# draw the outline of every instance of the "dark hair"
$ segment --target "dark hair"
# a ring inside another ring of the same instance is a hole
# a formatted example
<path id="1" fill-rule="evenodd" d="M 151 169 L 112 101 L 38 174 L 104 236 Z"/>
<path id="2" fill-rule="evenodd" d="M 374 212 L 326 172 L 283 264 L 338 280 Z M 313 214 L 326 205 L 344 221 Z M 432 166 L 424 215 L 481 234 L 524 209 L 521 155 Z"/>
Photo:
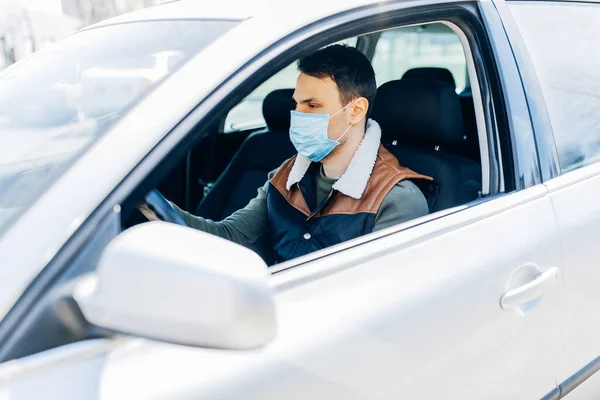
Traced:
<path id="1" fill-rule="evenodd" d="M 365 97 L 369 103 L 369 107 L 367 113 L 367 119 L 370 114 L 372 109 L 377 89 L 374 70 L 370 62 L 358 49 L 345 45 L 337 44 L 326 47 L 308 55 L 298 60 L 298 69 L 301 73 L 321 79 L 328 77 L 332 79 L 338 86 L 341 101 L 344 106 L 356 98 L 361 97 Z"/>

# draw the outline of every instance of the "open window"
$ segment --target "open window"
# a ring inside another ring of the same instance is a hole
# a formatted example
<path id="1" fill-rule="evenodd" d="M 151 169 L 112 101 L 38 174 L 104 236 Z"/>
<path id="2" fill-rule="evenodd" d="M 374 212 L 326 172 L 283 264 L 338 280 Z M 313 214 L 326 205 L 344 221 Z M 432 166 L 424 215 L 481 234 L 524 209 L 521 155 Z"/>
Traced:
<path id="1" fill-rule="evenodd" d="M 428 201 L 430 215 L 401 225 L 407 227 L 419 222 L 435 219 L 439 212 L 458 209 L 496 192 L 489 184 L 489 175 L 500 168 L 490 166 L 488 136 L 497 135 L 497 125 L 486 126 L 486 119 L 495 118 L 494 110 L 481 104 L 482 93 L 491 93 L 485 74 L 478 79 L 476 71 L 484 71 L 484 65 L 475 65 L 473 50 L 467 37 L 455 21 L 433 20 L 420 23 L 407 23 L 341 40 L 360 49 L 372 62 L 380 89 L 371 115 L 383 128 L 382 144 L 398 158 L 399 162 L 417 172 L 434 177 L 435 184 L 419 182 L 418 186 Z M 246 89 L 231 95 L 228 105 L 211 116 L 211 125 L 204 125 L 192 134 L 204 139 L 185 150 L 185 160 L 157 186 L 164 195 L 179 207 L 193 214 L 215 221 L 221 221 L 247 205 L 267 180 L 268 174 L 296 153 L 288 134 L 290 120 L 289 113 L 295 107 L 291 98 L 298 73 L 295 61 L 274 72 L 264 74 Z M 273 258 L 261 253 L 265 245 L 246 244 L 258 252 L 270 266 Z M 312 47 L 288 56 L 294 59 L 318 48 Z"/>
<path id="2" fill-rule="evenodd" d="M 463 119 L 463 139 L 453 146 L 453 151 L 480 164 L 481 160 L 479 141 L 475 112 L 464 47 L 458 35 L 448 24 L 440 22 L 400 27 L 373 34 L 374 53 L 372 62 L 376 75 L 378 86 L 390 81 L 400 79 L 427 79 L 445 82 L 454 87 L 459 97 Z"/>

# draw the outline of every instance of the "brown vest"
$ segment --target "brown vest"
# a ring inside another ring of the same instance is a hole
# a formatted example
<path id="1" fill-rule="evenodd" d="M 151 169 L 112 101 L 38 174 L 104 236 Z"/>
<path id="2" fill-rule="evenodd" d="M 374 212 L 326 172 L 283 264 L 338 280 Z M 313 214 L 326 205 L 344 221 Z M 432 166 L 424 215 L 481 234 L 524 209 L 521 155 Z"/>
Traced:
<path id="1" fill-rule="evenodd" d="M 322 209 L 313 216 L 318 217 L 333 214 L 346 214 L 369 213 L 377 214 L 384 199 L 392 188 L 401 181 L 407 179 L 421 179 L 432 180 L 431 177 L 419 174 L 406 167 L 400 165 L 395 156 L 382 146 L 380 146 L 375 165 L 368 181 L 367 186 L 361 198 L 357 199 L 338 193 L 332 201 L 328 201 Z M 290 205 L 307 216 L 311 214 L 309 208 L 300 188 L 300 183 L 293 185 L 288 192 L 286 183 L 297 156 L 294 156 L 283 164 L 270 182 L 287 201 Z"/>
<path id="2" fill-rule="evenodd" d="M 417 173 L 400 165 L 395 157 L 383 147 L 380 146 L 374 167 L 364 191 L 360 199 L 356 199 L 334 190 L 320 204 L 316 204 L 316 195 L 314 174 L 318 172 L 319 163 L 313 163 L 302 179 L 287 191 L 286 184 L 296 158 L 294 157 L 285 162 L 270 181 L 267 196 L 271 241 L 277 263 L 284 261 L 372 232 L 376 216 L 386 196 L 398 182 L 407 179 L 421 179 L 432 180 L 432 178 Z"/>

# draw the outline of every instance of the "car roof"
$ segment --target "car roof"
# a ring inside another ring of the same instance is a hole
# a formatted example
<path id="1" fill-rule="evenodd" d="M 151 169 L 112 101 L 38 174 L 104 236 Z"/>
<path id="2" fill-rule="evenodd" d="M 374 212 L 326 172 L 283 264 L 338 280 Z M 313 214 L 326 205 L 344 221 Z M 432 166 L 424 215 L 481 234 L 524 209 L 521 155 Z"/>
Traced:
<path id="1" fill-rule="evenodd" d="M 291 12 L 296 20 L 309 20 L 330 15 L 333 13 L 373 3 L 383 3 L 387 1 L 375 0 L 304 0 L 301 4 L 278 0 L 224 0 L 208 2 L 193 0 L 177 0 L 105 20 L 88 28 L 94 28 L 109 25 L 144 21 L 181 19 L 190 20 L 196 19 L 203 20 L 241 20 L 264 15 L 268 15 L 276 18 L 278 15 L 289 17 Z"/>
<path id="2" fill-rule="evenodd" d="M 279 16 L 289 18 L 291 13 L 297 22 L 311 21 L 328 16 L 334 13 L 375 3 L 381 6 L 394 0 L 304 0 L 300 3 L 287 0 L 224 0 L 210 1 L 188 0 L 173 0 L 173 1 L 154 6 L 103 21 L 88 28 L 114 24 L 156 20 L 173 19 L 241 20 L 264 15 L 268 15 L 275 18 Z M 569 1 L 600 2 L 600 0 L 564 0 Z"/>

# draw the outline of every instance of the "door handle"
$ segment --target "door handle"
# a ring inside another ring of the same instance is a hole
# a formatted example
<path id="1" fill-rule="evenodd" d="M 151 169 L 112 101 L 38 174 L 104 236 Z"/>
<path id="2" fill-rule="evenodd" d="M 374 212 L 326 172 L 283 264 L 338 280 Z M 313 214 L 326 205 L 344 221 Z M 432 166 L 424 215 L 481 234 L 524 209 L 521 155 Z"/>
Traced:
<path id="1" fill-rule="evenodd" d="M 507 310 L 515 309 L 521 305 L 536 299 L 540 297 L 555 283 L 558 278 L 558 267 L 551 267 L 541 273 L 533 280 L 521 286 L 508 291 L 500 298 L 500 305 L 502 309 Z"/>

